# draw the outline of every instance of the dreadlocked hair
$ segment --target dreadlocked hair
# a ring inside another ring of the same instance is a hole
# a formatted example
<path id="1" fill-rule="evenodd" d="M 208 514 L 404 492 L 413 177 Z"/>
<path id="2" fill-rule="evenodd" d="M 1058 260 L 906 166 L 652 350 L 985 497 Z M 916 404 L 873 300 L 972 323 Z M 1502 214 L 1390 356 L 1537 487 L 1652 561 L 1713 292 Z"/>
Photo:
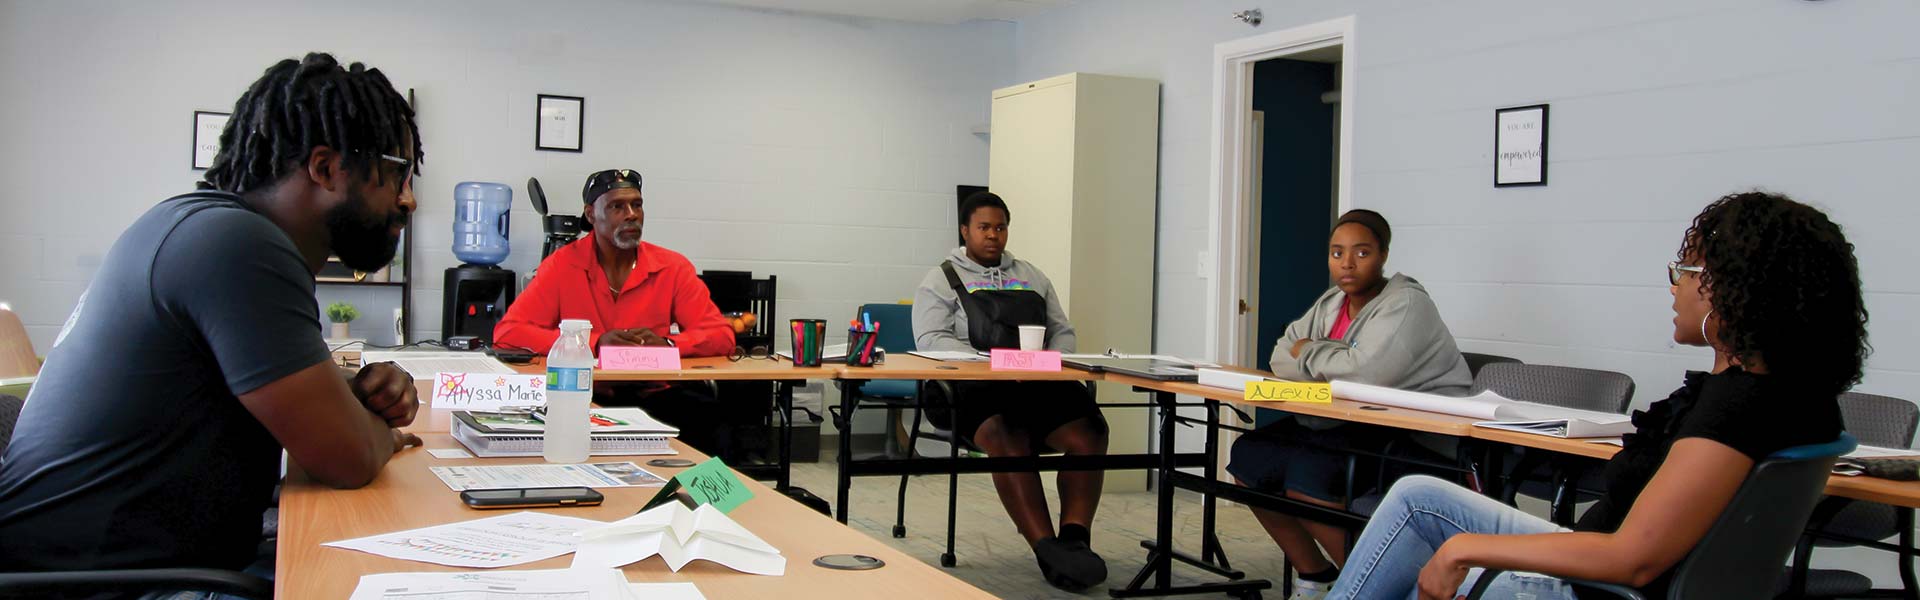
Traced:
<path id="1" fill-rule="evenodd" d="M 1692 222 L 1678 255 L 1682 262 L 1694 260 L 1704 267 L 1700 289 L 1711 292 L 1711 305 L 1722 325 L 1713 342 L 1744 364 L 1762 364 L 1770 374 L 1786 376 L 1820 395 L 1837 395 L 1860 381 L 1865 357 L 1872 351 L 1866 334 L 1867 317 L 1854 250 L 1840 227 L 1821 211 L 1781 195 L 1755 191 L 1726 195 L 1706 207 Z"/>
<path id="2" fill-rule="evenodd" d="M 200 189 L 216 189 L 242 195 L 264 190 L 303 168 L 313 148 L 325 146 L 342 154 L 348 173 L 383 184 L 386 169 L 376 168 L 381 154 L 412 150 L 410 167 L 417 174 L 423 155 L 413 110 L 382 73 L 356 62 L 344 68 L 328 53 L 308 53 L 300 62 L 287 58 L 270 67 L 235 103 L 233 114 L 219 137 L 220 149 L 199 185 Z"/>

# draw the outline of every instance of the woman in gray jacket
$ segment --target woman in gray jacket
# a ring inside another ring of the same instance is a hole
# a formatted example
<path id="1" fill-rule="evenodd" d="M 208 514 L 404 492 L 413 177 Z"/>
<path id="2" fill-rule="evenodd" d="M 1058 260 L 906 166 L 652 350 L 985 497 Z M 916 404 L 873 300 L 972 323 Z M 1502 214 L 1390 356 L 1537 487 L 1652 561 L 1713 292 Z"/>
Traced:
<path id="1" fill-rule="evenodd" d="M 1272 368 L 1279 378 L 1301 381 L 1349 381 L 1445 395 L 1465 395 L 1473 382 L 1470 372 L 1454 340 L 1425 289 L 1408 275 L 1383 276 L 1392 231 L 1385 218 L 1371 210 L 1352 210 L 1337 221 L 1329 242 L 1328 269 L 1335 286 L 1325 292 L 1301 318 L 1289 325 L 1273 351 Z M 1377 449 L 1391 431 L 1355 424 L 1290 415 L 1236 441 L 1228 469 L 1243 485 L 1270 490 L 1284 489 L 1289 498 L 1333 508 L 1343 508 L 1347 458 L 1338 449 L 1358 447 Z M 1300 574 L 1293 599 L 1316 600 L 1324 596 L 1345 560 L 1346 532 L 1339 528 L 1255 507 L 1256 518 L 1281 547 L 1292 567 Z"/>

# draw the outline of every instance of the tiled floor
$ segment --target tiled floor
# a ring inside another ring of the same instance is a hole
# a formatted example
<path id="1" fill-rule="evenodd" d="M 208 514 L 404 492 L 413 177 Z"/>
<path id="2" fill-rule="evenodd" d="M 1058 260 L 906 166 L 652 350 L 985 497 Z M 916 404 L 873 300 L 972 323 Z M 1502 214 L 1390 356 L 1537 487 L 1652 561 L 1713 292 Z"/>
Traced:
<path id="1" fill-rule="evenodd" d="M 1032 554 L 1009 520 L 995 494 L 989 474 L 962 475 L 959 483 L 956 549 L 958 565 L 946 570 L 956 577 L 1002 598 L 1106 598 L 1107 588 L 1123 586 L 1145 564 L 1146 552 L 1138 543 L 1152 537 L 1155 525 L 1155 495 L 1149 492 L 1109 493 L 1103 497 L 1094 525 L 1093 548 L 1108 562 L 1109 576 L 1105 584 L 1077 595 L 1055 589 L 1042 580 Z M 854 479 L 849 525 L 931 565 L 937 565 L 945 543 L 945 512 L 948 478 L 943 476 L 913 476 L 909 488 L 906 538 L 892 538 L 898 477 L 864 477 Z M 1273 580 L 1275 588 L 1264 596 L 1281 598 L 1277 590 L 1284 563 L 1280 552 L 1245 508 L 1221 503 L 1216 526 L 1230 562 L 1253 577 Z M 1202 521 L 1199 496 L 1185 493 L 1176 496 L 1176 547 L 1189 551 L 1197 550 Z M 835 491 L 835 470 L 830 458 L 823 462 L 794 464 L 793 482 L 832 502 Z M 1216 577 L 1186 566 L 1174 567 L 1175 584 L 1219 581 Z M 1057 507 L 1058 500 L 1051 474 L 1044 474 L 1050 500 Z M 801 561 L 812 557 L 790 557 Z"/>

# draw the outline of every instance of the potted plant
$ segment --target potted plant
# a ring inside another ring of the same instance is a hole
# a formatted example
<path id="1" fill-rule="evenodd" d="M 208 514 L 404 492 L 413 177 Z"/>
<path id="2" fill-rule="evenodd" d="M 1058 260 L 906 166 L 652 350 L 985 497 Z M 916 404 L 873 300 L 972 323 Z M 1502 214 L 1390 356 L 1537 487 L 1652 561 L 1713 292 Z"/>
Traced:
<path id="1" fill-rule="evenodd" d="M 347 339 L 349 335 L 349 323 L 359 317 L 359 313 L 353 305 L 343 302 L 335 302 L 328 305 L 326 309 L 327 317 L 332 324 L 332 339 Z"/>

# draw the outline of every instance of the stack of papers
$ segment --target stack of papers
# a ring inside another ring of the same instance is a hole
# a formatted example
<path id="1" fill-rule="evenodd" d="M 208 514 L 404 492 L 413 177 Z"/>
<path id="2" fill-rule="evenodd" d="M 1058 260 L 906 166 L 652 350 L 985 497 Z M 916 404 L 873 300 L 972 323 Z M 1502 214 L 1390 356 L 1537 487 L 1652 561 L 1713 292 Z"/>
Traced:
<path id="1" fill-rule="evenodd" d="M 1630 417 L 1626 415 L 1565 408 L 1509 399 L 1491 391 L 1468 397 L 1451 397 L 1334 380 L 1332 386 L 1335 397 L 1353 401 L 1474 418 L 1476 427 L 1499 429 L 1560 438 L 1594 438 L 1620 436 L 1635 431 Z"/>
<path id="2" fill-rule="evenodd" d="M 1854 451 L 1844 455 L 1837 460 L 1832 472 L 1837 475 L 1848 476 L 1858 476 L 1865 475 L 1867 464 L 1861 460 L 1884 459 L 1920 459 L 1920 452 L 1908 449 L 1901 449 L 1859 445 Z"/>
<path id="3" fill-rule="evenodd" d="M 415 351 L 382 352 L 369 351 L 361 353 L 361 365 L 368 365 L 381 362 L 392 362 L 407 372 L 416 380 L 433 380 L 440 372 L 457 373 L 478 373 L 517 374 L 513 368 L 481 352 L 461 352 L 457 351 L 439 352 Z"/>
<path id="4" fill-rule="evenodd" d="M 909 355 L 945 362 L 989 362 L 989 356 L 975 352 L 951 351 L 926 350 L 924 351 L 909 351 Z"/>
<path id="5" fill-rule="evenodd" d="M 391 573 L 367 575 L 362 577 L 350 600 L 525 600 L 529 598 L 637 600 L 643 599 L 705 600 L 693 583 L 630 584 L 618 569 L 572 570 L 555 570 L 475 572 Z"/>
<path id="6" fill-rule="evenodd" d="M 430 471 L 454 491 L 489 489 L 552 488 L 563 487 L 613 488 L 620 487 L 660 487 L 665 485 L 666 480 L 631 462 L 607 462 L 609 463 L 464 466 L 430 466 Z"/>
<path id="7" fill-rule="evenodd" d="M 751 533 L 713 505 L 703 505 L 696 509 L 689 509 L 681 502 L 670 502 L 613 523 L 581 532 L 582 541 L 572 563 L 575 569 L 618 568 L 659 554 L 675 572 L 694 559 L 708 560 L 745 573 L 776 576 L 784 574 L 785 559 L 776 548 Z"/>
<path id="8" fill-rule="evenodd" d="M 327 543 L 322 545 L 365 552 L 386 557 L 460 567 L 493 568 L 525 564 L 574 552 L 579 543 L 578 533 L 606 525 L 599 521 L 531 512 L 519 513 Z"/>

